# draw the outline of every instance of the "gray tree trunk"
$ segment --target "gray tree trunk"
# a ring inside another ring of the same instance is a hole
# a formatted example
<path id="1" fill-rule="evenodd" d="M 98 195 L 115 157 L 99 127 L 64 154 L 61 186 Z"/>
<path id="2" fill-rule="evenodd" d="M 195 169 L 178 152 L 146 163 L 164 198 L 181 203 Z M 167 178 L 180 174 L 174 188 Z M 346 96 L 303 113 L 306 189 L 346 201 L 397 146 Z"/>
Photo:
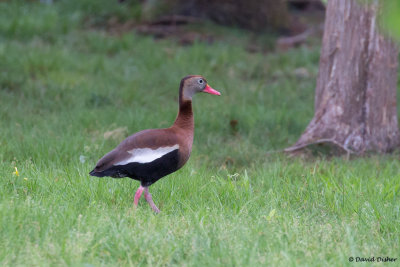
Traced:
<path id="1" fill-rule="evenodd" d="M 398 127 L 396 99 L 398 56 L 397 48 L 391 40 L 379 33 L 377 16 L 379 0 L 373 0 L 367 5 L 362 4 L 357 0 L 329 0 L 327 10 L 315 97 L 315 112 L 314 117 L 296 144 L 286 149 L 289 153 L 315 143 L 332 143 L 350 153 L 360 154 L 367 151 L 387 152 L 391 151 L 399 145 L 400 139 Z"/>

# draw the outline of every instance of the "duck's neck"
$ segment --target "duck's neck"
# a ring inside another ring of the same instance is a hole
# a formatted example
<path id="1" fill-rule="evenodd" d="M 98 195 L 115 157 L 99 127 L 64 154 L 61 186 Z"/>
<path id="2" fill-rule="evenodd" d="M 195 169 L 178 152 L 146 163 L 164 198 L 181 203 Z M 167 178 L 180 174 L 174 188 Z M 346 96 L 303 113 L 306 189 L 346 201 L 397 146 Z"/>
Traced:
<path id="1" fill-rule="evenodd" d="M 180 86 L 179 93 L 179 109 L 177 117 L 173 125 L 186 130 L 193 131 L 194 129 L 194 120 L 192 108 L 192 103 L 191 99 L 189 100 L 183 98 L 183 83 L 182 81 Z"/>
<path id="2" fill-rule="evenodd" d="M 174 123 L 174 125 L 178 127 L 186 130 L 193 131 L 194 127 L 194 120 L 192 108 L 192 101 L 181 101 L 180 99 L 179 104 L 179 111 L 176 119 Z"/>

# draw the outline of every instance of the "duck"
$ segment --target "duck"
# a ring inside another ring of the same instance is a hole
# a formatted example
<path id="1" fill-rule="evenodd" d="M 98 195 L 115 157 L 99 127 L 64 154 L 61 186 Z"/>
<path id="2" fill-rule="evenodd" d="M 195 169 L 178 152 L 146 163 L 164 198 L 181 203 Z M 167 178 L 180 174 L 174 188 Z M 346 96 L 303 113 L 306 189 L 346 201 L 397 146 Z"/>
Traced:
<path id="1" fill-rule="evenodd" d="M 150 129 L 140 131 L 128 137 L 112 150 L 106 154 L 98 161 L 93 170 L 89 173 L 91 176 L 102 177 L 122 178 L 127 177 L 139 181 L 140 185 L 135 194 L 134 199 L 134 205 L 136 208 L 144 191 L 144 197 L 155 213 L 161 212 L 155 204 L 149 191 L 149 187 L 160 179 L 182 168 L 188 160 L 191 154 L 194 135 L 194 119 L 192 107 L 192 99 L 195 94 L 201 92 L 219 96 L 221 93 L 211 87 L 203 76 L 199 75 L 188 75 L 181 80 L 179 90 L 179 108 L 177 116 L 172 126 L 168 128 Z"/>

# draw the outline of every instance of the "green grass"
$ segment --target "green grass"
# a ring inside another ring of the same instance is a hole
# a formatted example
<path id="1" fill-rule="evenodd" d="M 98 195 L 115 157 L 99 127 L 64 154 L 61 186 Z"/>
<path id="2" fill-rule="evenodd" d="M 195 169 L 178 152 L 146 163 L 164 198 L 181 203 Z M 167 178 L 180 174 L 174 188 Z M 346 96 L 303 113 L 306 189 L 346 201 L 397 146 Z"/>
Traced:
<path id="1" fill-rule="evenodd" d="M 319 46 L 297 48 L 286 53 L 248 54 L 242 45 L 250 35 L 244 32 L 225 29 L 228 41 L 222 35 L 211 45 L 200 43 L 181 48 L 175 41 L 158 41 L 129 32 L 120 36 L 111 35 L 97 27 L 79 26 L 86 18 L 84 5 L 75 10 L 62 1 L 52 5 L 18 2 L 0 4 L 0 266 L 127 266 L 161 265 L 194 266 L 336 266 L 349 265 L 348 257 L 400 256 L 400 180 L 398 155 L 374 156 L 350 160 L 343 158 L 291 158 L 279 153 L 266 153 L 284 148 L 294 143 L 313 115 L 313 94 L 318 67 Z M 194 102 L 196 130 L 192 156 L 185 168 L 152 185 L 150 191 L 162 212 L 156 216 L 142 199 L 138 209 L 132 208 L 133 196 L 139 184 L 128 179 L 94 178 L 87 175 L 98 159 L 120 142 L 123 137 L 105 140 L 104 132 L 127 126 L 127 134 L 148 128 L 169 127 L 177 113 L 177 92 L 180 79 L 187 74 L 203 74 L 214 88 L 222 92 L 222 96 L 196 95 Z M 301 67 L 308 71 L 309 77 L 296 77 L 294 70 Z M 232 129 L 230 120 L 237 120 L 237 127 Z M 18 168 L 19 176 L 12 174 Z M 120 9 L 113 6 L 110 12 Z"/>

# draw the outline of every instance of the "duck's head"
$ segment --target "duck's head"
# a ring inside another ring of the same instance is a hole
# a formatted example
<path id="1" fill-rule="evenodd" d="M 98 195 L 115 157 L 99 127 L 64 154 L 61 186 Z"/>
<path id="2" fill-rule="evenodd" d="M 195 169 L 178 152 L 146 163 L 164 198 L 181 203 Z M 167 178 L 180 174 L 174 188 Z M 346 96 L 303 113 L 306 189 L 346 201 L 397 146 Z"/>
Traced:
<path id="1" fill-rule="evenodd" d="M 205 78 L 199 75 L 191 75 L 184 77 L 181 81 L 180 88 L 180 92 L 179 96 L 182 101 L 191 101 L 194 94 L 199 92 L 203 92 L 215 95 L 221 95 L 221 93 L 215 90 L 209 86 Z"/>

